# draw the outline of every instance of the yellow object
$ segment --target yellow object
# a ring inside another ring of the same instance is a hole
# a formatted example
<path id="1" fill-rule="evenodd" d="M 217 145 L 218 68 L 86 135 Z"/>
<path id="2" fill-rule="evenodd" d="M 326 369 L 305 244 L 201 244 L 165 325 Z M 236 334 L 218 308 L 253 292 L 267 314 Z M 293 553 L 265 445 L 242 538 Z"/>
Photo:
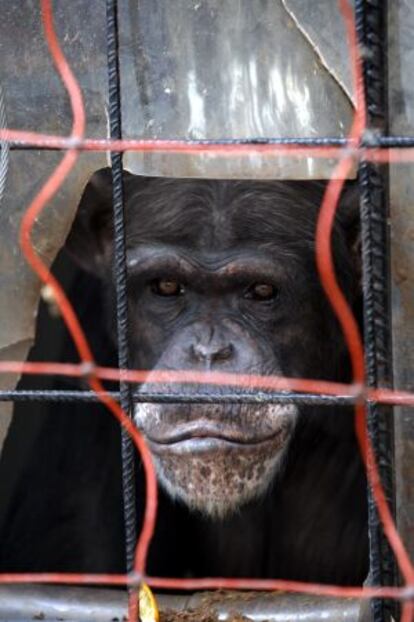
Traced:
<path id="1" fill-rule="evenodd" d="M 155 598 L 151 590 L 147 584 L 142 583 L 139 591 L 139 617 L 141 622 L 159 622 L 159 612 Z"/>

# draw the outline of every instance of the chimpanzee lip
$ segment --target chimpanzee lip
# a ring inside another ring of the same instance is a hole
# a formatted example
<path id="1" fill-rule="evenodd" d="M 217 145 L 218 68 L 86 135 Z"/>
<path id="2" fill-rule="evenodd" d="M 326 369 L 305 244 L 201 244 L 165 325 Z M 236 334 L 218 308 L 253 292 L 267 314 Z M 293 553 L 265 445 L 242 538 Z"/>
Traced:
<path id="1" fill-rule="evenodd" d="M 182 424 L 175 427 L 170 433 L 163 435 L 147 435 L 147 439 L 154 445 L 165 446 L 178 444 L 189 440 L 206 439 L 214 441 L 221 441 L 233 444 L 242 445 L 257 445 L 277 438 L 284 434 L 286 428 L 280 428 L 268 434 L 255 437 L 244 438 L 241 429 L 220 426 L 210 423 L 191 422 L 191 423 Z"/>

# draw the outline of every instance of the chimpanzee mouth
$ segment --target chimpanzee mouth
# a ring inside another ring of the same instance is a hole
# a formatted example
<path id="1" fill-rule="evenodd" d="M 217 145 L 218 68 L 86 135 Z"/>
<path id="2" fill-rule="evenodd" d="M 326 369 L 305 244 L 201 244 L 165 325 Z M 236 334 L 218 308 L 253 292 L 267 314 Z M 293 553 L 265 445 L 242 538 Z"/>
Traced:
<path id="1" fill-rule="evenodd" d="M 287 431 L 285 427 L 282 427 L 277 430 L 273 431 L 269 434 L 258 437 L 246 437 L 240 429 L 235 428 L 218 426 L 210 422 L 203 422 L 195 421 L 177 426 L 168 433 L 161 435 L 147 435 L 147 440 L 154 446 L 158 446 L 159 449 L 171 447 L 206 448 L 221 445 L 227 445 L 248 446 L 259 445 L 272 441 L 273 443 L 277 440 L 282 443 Z"/>

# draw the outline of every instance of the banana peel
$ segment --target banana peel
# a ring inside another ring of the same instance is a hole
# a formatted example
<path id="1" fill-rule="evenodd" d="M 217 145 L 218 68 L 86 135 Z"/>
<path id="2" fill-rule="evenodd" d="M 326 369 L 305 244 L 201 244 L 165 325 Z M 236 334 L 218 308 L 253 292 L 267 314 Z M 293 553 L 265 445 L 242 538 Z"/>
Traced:
<path id="1" fill-rule="evenodd" d="M 148 585 L 144 583 L 142 583 L 139 590 L 138 600 L 139 602 L 139 616 L 140 622 L 159 622 L 159 612 L 156 600 L 152 591 Z"/>

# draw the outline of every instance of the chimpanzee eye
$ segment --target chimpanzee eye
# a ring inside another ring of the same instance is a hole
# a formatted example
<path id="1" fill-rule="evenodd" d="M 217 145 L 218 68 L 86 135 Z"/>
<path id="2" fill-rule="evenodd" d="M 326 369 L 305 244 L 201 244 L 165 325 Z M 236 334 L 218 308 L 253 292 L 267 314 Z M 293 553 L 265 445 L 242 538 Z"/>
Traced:
<path id="1" fill-rule="evenodd" d="M 260 301 L 264 302 L 274 300 L 277 294 L 277 289 L 274 285 L 267 283 L 254 283 L 246 292 L 245 297 L 252 300 Z"/>
<path id="2" fill-rule="evenodd" d="M 156 279 L 151 284 L 151 289 L 153 293 L 160 296 L 169 297 L 178 296 L 184 294 L 184 286 L 177 281 L 172 279 Z"/>

